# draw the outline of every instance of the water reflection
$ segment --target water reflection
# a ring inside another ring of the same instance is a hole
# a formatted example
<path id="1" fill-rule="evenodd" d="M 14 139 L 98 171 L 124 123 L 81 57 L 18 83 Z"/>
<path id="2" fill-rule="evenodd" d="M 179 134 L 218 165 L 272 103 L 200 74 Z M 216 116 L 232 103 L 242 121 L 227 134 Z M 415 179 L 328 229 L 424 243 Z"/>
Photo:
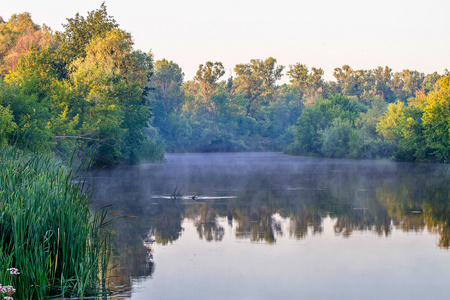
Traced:
<path id="1" fill-rule="evenodd" d="M 447 165 L 397 163 L 378 161 L 339 161 L 292 157 L 276 154 L 178 154 L 168 155 L 165 163 L 120 168 L 102 172 L 100 177 L 91 178 L 92 185 L 96 187 L 94 208 L 113 203 L 114 210 L 124 212 L 112 215 L 116 237 L 116 256 L 112 261 L 115 286 L 130 287 L 130 278 L 150 277 L 157 266 L 152 259 L 152 243 L 168 245 L 179 239 L 183 234 L 183 222 L 190 220 L 194 225 L 199 239 L 209 242 L 222 242 L 225 229 L 219 220 L 226 219 L 236 239 L 276 245 L 278 238 L 285 236 L 299 240 L 322 233 L 324 229 L 324 218 L 332 218 L 335 235 L 347 238 L 358 232 L 365 232 L 389 238 L 394 229 L 409 232 L 428 232 L 439 236 L 438 247 L 449 248 L 450 222 L 450 173 Z M 288 222 L 288 226 L 284 228 L 281 224 Z M 120 218 L 125 215 L 134 217 Z"/>

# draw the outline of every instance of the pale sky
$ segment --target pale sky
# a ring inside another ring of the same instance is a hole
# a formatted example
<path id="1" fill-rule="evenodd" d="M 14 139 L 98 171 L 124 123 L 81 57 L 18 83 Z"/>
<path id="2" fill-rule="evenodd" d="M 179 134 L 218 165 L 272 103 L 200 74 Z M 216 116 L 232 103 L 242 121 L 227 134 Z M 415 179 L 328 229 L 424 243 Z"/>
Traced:
<path id="1" fill-rule="evenodd" d="M 378 66 L 390 66 L 394 72 L 408 69 L 428 73 L 437 72 L 442 74 L 446 68 L 450 69 L 450 0 L 379 0 L 375 1 L 353 0 L 318 0 L 314 1 L 292 0 L 184 0 L 105 0 L 109 15 L 113 16 L 121 28 L 131 33 L 135 43 L 135 48 L 146 52 L 152 50 L 156 60 L 164 58 L 175 61 L 184 71 L 186 80 L 192 79 L 200 64 L 210 61 L 221 61 L 227 71 L 226 78 L 237 63 L 247 63 L 252 59 L 264 59 L 271 56 L 287 68 L 289 64 L 302 63 L 310 67 L 324 68 L 326 80 L 334 80 L 333 69 L 348 63 L 353 69 L 372 69 Z M 13 13 L 29 12 L 34 22 L 41 25 L 45 23 L 55 31 L 64 29 L 61 25 L 78 12 L 85 17 L 88 11 L 100 8 L 102 0 L 57 1 L 53 0 L 0 0 L 0 14 L 6 22 Z M 286 74 L 279 83 L 289 81 Z"/>

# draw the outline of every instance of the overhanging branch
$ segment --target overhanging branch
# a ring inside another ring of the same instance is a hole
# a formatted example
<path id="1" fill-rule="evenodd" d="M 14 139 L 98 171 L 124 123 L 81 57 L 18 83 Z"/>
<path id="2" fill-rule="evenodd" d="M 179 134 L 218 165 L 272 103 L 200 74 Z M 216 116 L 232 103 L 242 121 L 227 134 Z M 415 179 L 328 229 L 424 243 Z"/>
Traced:
<path id="1" fill-rule="evenodd" d="M 110 139 L 111 138 L 102 139 L 89 137 L 92 133 L 93 132 L 89 132 L 87 133 L 82 135 L 74 136 L 55 136 L 52 138 L 57 139 L 75 139 L 90 140 L 97 141 L 101 143 L 105 141 Z"/>

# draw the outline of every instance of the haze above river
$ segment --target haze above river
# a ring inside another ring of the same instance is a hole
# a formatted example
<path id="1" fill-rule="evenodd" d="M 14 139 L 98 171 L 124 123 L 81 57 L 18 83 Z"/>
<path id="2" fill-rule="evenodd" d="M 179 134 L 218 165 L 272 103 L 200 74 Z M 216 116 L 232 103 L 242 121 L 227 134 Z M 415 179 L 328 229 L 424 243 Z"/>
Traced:
<path id="1" fill-rule="evenodd" d="M 127 299 L 401 299 L 445 299 L 450 295 L 450 254 L 449 250 L 450 220 L 450 170 L 448 165 L 401 163 L 381 161 L 333 160 L 288 156 L 276 153 L 215 153 L 211 154 L 167 154 L 165 162 L 122 167 L 102 171 L 89 180 L 95 189 L 93 209 L 108 205 L 116 235 L 116 253 L 111 264 L 112 282 L 121 296 Z"/>

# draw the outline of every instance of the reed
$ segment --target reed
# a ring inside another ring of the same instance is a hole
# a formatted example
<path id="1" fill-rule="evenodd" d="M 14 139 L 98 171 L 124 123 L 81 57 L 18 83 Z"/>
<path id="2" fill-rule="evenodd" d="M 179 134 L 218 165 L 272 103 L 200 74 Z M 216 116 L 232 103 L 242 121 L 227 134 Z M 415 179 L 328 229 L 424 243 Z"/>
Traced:
<path id="1" fill-rule="evenodd" d="M 16 288 L 15 299 L 36 299 L 70 297 L 83 297 L 105 293 L 106 271 L 109 253 L 108 249 L 110 235 L 105 228 L 105 213 L 91 213 L 89 209 L 90 195 L 82 186 L 73 184 L 74 179 L 71 170 L 52 157 L 44 154 L 25 153 L 8 146 L 0 146 L 0 284 L 10 284 Z M 20 270 L 20 275 L 12 277 L 7 270 L 10 266 Z"/>

